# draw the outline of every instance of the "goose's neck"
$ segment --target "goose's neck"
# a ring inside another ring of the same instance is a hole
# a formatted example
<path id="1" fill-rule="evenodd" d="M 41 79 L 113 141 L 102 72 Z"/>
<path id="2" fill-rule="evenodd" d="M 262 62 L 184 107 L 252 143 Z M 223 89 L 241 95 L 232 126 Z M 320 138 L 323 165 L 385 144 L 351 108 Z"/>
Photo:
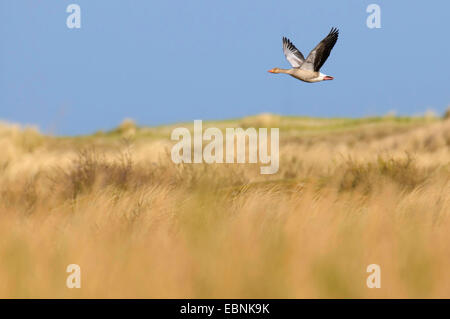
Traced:
<path id="1" fill-rule="evenodd" d="M 292 69 L 280 69 L 282 68 L 278 69 L 278 73 L 292 74 Z"/>

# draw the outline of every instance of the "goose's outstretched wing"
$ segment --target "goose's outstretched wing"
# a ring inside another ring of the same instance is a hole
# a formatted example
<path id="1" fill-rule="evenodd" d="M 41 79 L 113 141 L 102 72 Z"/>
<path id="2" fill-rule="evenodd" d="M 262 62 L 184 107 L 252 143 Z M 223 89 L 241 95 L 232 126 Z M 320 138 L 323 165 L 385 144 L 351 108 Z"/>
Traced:
<path id="1" fill-rule="evenodd" d="M 305 60 L 304 56 L 303 55 L 293 44 L 288 38 L 284 37 L 283 38 L 283 50 L 287 60 L 293 66 L 291 67 L 297 68 L 301 66 Z"/>
<path id="2" fill-rule="evenodd" d="M 321 68 L 329 56 L 331 51 L 336 43 L 338 39 L 339 34 L 339 30 L 336 28 L 332 28 L 329 34 L 312 50 L 308 56 L 303 64 L 301 65 L 301 69 L 314 71 L 318 72 Z"/>

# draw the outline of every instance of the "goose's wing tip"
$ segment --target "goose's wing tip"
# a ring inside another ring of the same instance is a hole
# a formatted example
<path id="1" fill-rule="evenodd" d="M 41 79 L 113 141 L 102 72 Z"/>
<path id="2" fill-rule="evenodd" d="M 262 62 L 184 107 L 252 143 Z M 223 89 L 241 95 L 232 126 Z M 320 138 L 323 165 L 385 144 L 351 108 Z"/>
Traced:
<path id="1" fill-rule="evenodd" d="M 334 34 L 338 35 L 339 33 L 339 29 L 336 27 L 332 27 L 330 31 L 330 34 Z"/>

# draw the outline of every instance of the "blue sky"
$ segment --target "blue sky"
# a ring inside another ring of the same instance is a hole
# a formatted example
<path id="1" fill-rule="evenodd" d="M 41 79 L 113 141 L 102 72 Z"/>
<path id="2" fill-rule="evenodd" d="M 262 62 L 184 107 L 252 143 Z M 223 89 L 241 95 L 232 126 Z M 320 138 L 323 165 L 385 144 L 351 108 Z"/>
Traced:
<path id="1" fill-rule="evenodd" d="M 36 124 L 45 133 L 64 135 L 86 134 L 115 127 L 125 118 L 133 118 L 141 125 L 155 125 L 184 121 L 233 118 L 265 112 L 282 114 L 328 117 L 340 116 L 351 117 L 378 115 L 394 110 L 399 114 L 416 114 L 429 109 L 442 113 L 450 103 L 450 48 L 448 18 L 450 11 L 450 2 L 444 0 L 428 1 L 386 0 L 257 1 L 203 0 L 182 1 L 114 0 L 0 0 L 0 119 L 27 124 Z M 273 75 L 266 71 L 273 67 L 289 67 L 281 49 L 281 36 L 288 36 L 305 55 L 326 35 L 332 26 L 339 27 L 341 36 L 321 72 L 334 76 L 336 80 L 313 84 L 303 83 L 285 75 Z M 66 7 L 73 2 L 81 6 L 82 29 L 68 29 L 66 25 Z M 381 29 L 368 29 L 366 8 L 372 2 L 381 6 Z"/>

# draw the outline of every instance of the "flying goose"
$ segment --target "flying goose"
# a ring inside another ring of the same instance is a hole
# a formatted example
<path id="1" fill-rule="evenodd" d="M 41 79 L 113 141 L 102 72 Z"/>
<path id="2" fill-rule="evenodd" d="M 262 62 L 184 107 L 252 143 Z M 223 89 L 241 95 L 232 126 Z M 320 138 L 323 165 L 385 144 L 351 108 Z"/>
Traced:
<path id="1" fill-rule="evenodd" d="M 333 77 L 320 73 L 320 69 L 328 58 L 330 53 L 338 39 L 339 31 L 337 28 L 332 28 L 330 32 L 310 53 L 306 59 L 305 59 L 303 55 L 288 38 L 283 37 L 283 50 L 286 58 L 293 68 L 289 69 L 274 68 L 268 71 L 271 73 L 284 73 L 289 75 L 302 81 L 311 83 L 334 79 Z"/>

